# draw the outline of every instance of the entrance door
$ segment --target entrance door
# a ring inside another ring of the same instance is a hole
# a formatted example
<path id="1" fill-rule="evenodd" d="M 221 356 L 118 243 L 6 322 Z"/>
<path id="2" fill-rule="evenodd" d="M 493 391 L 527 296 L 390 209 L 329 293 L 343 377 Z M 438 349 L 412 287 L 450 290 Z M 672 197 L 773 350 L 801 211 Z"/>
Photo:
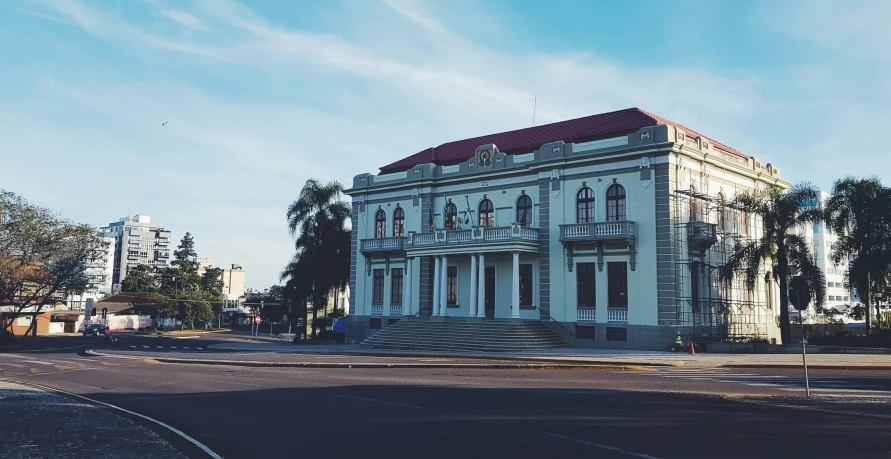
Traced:
<path id="1" fill-rule="evenodd" d="M 495 267 L 485 267 L 485 314 L 487 318 L 495 318 Z"/>

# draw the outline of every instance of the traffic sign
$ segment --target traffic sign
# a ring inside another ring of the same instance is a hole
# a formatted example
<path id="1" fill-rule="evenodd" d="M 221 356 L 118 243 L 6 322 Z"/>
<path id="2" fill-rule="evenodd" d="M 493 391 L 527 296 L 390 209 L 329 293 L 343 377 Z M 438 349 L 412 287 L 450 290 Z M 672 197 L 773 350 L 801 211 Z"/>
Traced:
<path id="1" fill-rule="evenodd" d="M 806 280 L 803 276 L 794 276 L 789 285 L 789 302 L 799 311 L 807 310 L 811 300 L 811 292 Z"/>

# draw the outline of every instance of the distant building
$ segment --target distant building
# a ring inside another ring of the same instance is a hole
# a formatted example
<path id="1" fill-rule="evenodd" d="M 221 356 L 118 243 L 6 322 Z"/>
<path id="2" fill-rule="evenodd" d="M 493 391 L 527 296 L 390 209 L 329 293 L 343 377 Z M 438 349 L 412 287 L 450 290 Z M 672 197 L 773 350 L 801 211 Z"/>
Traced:
<path id="1" fill-rule="evenodd" d="M 112 285 L 120 284 L 132 269 L 141 264 L 148 265 L 157 268 L 167 267 L 170 257 L 170 242 L 171 232 L 159 224 L 152 224 L 149 215 L 134 215 L 109 224 L 101 229 L 103 236 L 115 239 L 112 275 Z"/>
<path id="2" fill-rule="evenodd" d="M 245 295 L 246 291 L 246 273 L 240 264 L 231 264 L 231 268 L 224 268 L 221 277 L 223 284 L 222 294 L 224 299 L 236 299 Z M 215 268 L 215 263 L 213 258 L 195 258 L 198 265 L 198 274 L 203 275 L 206 270 Z"/>
<path id="3" fill-rule="evenodd" d="M 67 292 L 64 298 L 66 304 L 70 310 L 84 310 L 88 299 L 92 299 L 97 301 L 112 293 L 113 287 L 113 279 L 116 239 L 112 237 L 107 237 L 103 236 L 103 240 L 107 244 L 105 249 L 92 258 L 88 259 L 86 263 L 86 274 L 93 286 L 84 292 L 77 293 Z"/>
<path id="4" fill-rule="evenodd" d="M 823 272 L 827 281 L 826 298 L 824 308 L 842 312 L 859 302 L 859 296 L 844 286 L 847 276 L 850 260 L 844 259 L 836 265 L 831 258 L 833 247 L 838 240 L 838 235 L 834 233 L 822 221 L 807 228 L 801 229 L 801 235 L 812 247 L 817 265 Z M 831 195 L 821 190 L 820 199 L 824 205 Z M 814 310 L 813 302 L 810 307 L 812 314 Z"/>

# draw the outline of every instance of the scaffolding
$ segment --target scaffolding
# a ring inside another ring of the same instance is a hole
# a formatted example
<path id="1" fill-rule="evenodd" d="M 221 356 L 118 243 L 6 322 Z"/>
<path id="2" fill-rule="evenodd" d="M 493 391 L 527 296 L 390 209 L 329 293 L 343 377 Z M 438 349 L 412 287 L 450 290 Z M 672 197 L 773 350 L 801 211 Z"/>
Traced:
<path id="1" fill-rule="evenodd" d="M 743 276 L 735 276 L 731 283 L 720 280 L 720 270 L 727 262 L 737 244 L 750 240 L 755 228 L 761 228 L 760 219 L 732 206 L 721 197 L 712 196 L 692 190 L 675 190 L 672 196 L 672 247 L 675 264 L 676 327 L 680 336 L 682 330 L 700 340 L 725 342 L 767 337 L 769 316 L 765 302 L 771 295 L 762 287 L 770 284 L 762 275 L 754 289 L 747 289 Z M 767 294 L 758 295 L 762 290 Z"/>

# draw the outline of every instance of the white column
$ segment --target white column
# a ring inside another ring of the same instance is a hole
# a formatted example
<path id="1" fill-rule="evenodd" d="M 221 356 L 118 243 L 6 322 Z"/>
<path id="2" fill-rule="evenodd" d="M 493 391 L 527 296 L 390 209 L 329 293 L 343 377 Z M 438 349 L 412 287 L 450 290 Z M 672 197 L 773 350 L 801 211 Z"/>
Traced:
<path id="1" fill-rule="evenodd" d="M 512 297 L 511 310 L 512 308 L 511 318 L 520 318 L 520 296 L 519 289 L 520 285 L 519 272 L 519 252 L 513 252 L 512 289 Z"/>
<path id="2" fill-rule="evenodd" d="M 442 256 L 441 280 L 440 293 L 440 316 L 448 316 L 448 263 L 447 256 Z"/>
<path id="3" fill-rule="evenodd" d="M 433 299 L 432 316 L 438 316 L 440 312 L 440 284 L 441 280 L 440 269 L 441 267 L 439 257 L 434 257 L 434 266 Z"/>
<path id="4" fill-rule="evenodd" d="M 477 276 L 476 272 L 477 268 L 477 254 L 471 254 L 470 284 L 470 306 L 469 310 L 468 317 L 475 317 L 477 314 Z"/>
<path id="5" fill-rule="evenodd" d="M 403 315 L 409 316 L 412 315 L 411 309 L 412 307 L 412 257 L 406 257 L 406 264 L 405 273 L 403 279 L 404 284 L 403 305 Z"/>
<path id="6" fill-rule="evenodd" d="M 477 317 L 485 317 L 485 299 L 486 295 L 485 278 L 485 260 L 484 255 L 482 252 L 479 256 L 478 290 L 477 303 Z"/>

